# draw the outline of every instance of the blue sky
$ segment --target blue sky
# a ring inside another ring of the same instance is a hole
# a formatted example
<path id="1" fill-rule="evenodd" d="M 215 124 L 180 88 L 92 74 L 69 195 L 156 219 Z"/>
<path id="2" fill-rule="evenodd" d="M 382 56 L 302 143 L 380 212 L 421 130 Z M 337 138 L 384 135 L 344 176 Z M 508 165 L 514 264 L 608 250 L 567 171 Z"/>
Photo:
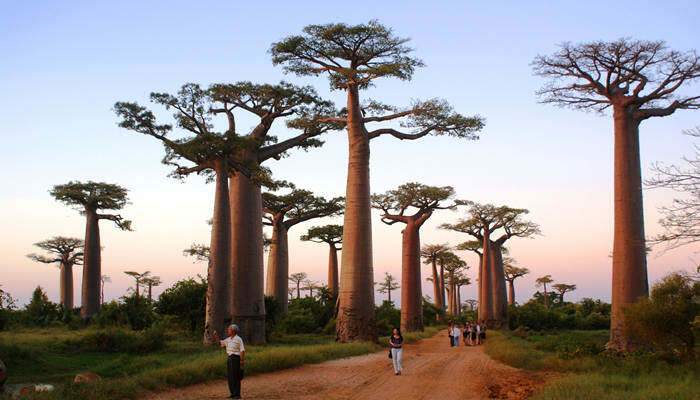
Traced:
<path id="1" fill-rule="evenodd" d="M 78 213 L 53 201 L 47 191 L 54 185 L 77 179 L 113 182 L 129 187 L 132 204 L 122 213 L 133 220 L 135 232 L 121 232 L 103 222 L 103 270 L 115 281 L 106 290 L 108 299 L 122 295 L 131 282 L 122 270 L 150 270 L 164 278 L 166 286 L 184 277 L 205 272 L 205 266 L 184 258 L 180 251 L 194 241 L 206 242 L 214 188 L 195 176 L 182 183 L 166 177 L 169 169 L 161 164 L 162 146 L 153 140 L 118 128 L 111 108 L 115 101 L 147 101 L 150 91 L 175 91 L 185 82 L 211 83 L 245 80 L 274 83 L 283 79 L 298 84 L 313 84 L 322 95 L 343 106 L 343 93 L 329 92 L 326 79 L 289 76 L 270 63 L 269 44 L 312 24 L 334 22 L 361 23 L 375 18 L 406 38 L 426 65 L 408 82 L 383 80 L 363 95 L 391 104 L 406 105 L 413 99 L 446 98 L 460 113 L 484 115 L 487 124 L 477 143 L 445 138 L 429 138 L 409 143 L 382 137 L 372 143 L 372 190 L 379 193 L 409 181 L 454 186 L 460 198 L 529 208 L 531 219 L 541 225 L 544 237 L 514 240 L 509 246 L 514 258 L 534 272 L 516 283 L 517 298 L 524 302 L 534 291 L 534 278 L 549 273 L 557 281 L 580 285 L 570 298 L 591 297 L 609 299 L 612 238 L 612 118 L 539 104 L 534 93 L 544 82 L 532 74 L 530 63 L 537 54 L 550 54 L 561 41 L 613 40 L 622 37 L 666 41 L 671 49 L 698 49 L 700 5 L 694 1 L 546 2 L 303 2 L 143 2 L 41 2 L 3 1 L 0 5 L 0 133 L 3 145 L 0 160 L 6 173 L 0 176 L 0 284 L 24 303 L 37 283 L 44 286 L 52 299 L 58 300 L 58 271 L 25 258 L 33 243 L 55 235 L 83 236 L 84 222 Z M 325 146 L 269 165 L 278 176 L 327 196 L 344 194 L 347 142 L 342 132 L 329 135 Z M 670 117 L 646 121 L 641 127 L 642 166 L 646 176 L 653 161 L 675 162 L 690 152 L 692 141 L 680 132 L 700 124 L 697 112 L 681 111 Z M 309 226 L 330 221 L 314 221 L 291 229 L 291 272 L 307 271 L 314 280 L 325 281 L 325 247 L 297 240 Z M 374 217 L 375 275 L 378 281 L 385 271 L 400 275 L 400 228 L 385 226 Z M 697 264 L 699 245 L 649 257 L 649 273 L 652 281 L 671 270 L 688 269 Z M 452 221 L 463 213 L 445 211 L 435 215 L 422 230 L 422 243 L 459 242 L 468 238 L 436 229 L 440 223 Z M 657 208 L 670 202 L 674 193 L 645 190 L 645 217 L 649 234 L 659 233 Z M 464 298 L 476 296 L 473 286 L 464 289 Z M 475 268 L 476 259 L 465 253 L 464 258 Z M 290 135 L 281 124 L 276 126 L 281 136 Z M 76 303 L 80 278 L 79 268 L 76 276 Z M 686 90 L 698 93 L 698 84 Z"/>

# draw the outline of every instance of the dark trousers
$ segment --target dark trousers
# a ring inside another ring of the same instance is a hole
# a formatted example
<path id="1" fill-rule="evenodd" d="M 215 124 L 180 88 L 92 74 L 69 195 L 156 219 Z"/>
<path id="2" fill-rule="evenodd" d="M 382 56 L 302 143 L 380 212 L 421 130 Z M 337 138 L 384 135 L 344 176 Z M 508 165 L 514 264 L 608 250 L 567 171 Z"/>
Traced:
<path id="1" fill-rule="evenodd" d="M 236 355 L 229 355 L 227 361 L 227 374 L 228 384 L 231 396 L 240 396 L 241 386 L 240 371 L 240 356 Z"/>

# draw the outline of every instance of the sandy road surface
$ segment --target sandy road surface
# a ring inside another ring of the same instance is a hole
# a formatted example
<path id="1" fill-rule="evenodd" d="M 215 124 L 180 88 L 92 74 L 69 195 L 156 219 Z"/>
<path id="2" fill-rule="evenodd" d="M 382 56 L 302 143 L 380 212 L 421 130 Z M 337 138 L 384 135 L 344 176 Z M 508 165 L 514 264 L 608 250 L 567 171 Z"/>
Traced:
<path id="1" fill-rule="evenodd" d="M 313 400 L 432 399 L 440 400 L 465 399 L 525 399 L 542 383 L 543 377 L 530 374 L 491 360 L 483 351 L 483 347 L 468 347 L 450 348 L 445 330 L 435 337 L 404 346 L 403 355 L 403 374 L 396 377 L 387 354 L 389 350 L 372 354 L 330 361 L 319 364 L 244 378 L 242 385 L 243 399 L 304 399 Z M 148 397 L 152 400 L 179 399 L 222 399 L 228 396 L 227 383 L 222 380 L 154 394 Z"/>

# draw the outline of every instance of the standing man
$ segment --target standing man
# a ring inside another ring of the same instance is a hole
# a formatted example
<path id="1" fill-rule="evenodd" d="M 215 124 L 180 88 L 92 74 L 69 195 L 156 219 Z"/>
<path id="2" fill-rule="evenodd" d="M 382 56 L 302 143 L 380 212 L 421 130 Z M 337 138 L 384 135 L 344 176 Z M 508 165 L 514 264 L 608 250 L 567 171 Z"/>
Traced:
<path id="1" fill-rule="evenodd" d="M 455 323 L 453 329 L 454 346 L 458 347 L 460 346 L 461 332 L 458 323 Z"/>
<path id="2" fill-rule="evenodd" d="M 242 370 L 244 363 L 245 348 L 242 339 L 236 334 L 239 330 L 238 326 L 233 324 L 228 327 L 229 336 L 223 340 L 219 340 L 218 334 L 214 331 L 214 338 L 219 346 L 225 347 L 228 355 L 227 364 L 227 376 L 230 393 L 230 398 L 235 399 L 241 399 L 241 386 Z"/>

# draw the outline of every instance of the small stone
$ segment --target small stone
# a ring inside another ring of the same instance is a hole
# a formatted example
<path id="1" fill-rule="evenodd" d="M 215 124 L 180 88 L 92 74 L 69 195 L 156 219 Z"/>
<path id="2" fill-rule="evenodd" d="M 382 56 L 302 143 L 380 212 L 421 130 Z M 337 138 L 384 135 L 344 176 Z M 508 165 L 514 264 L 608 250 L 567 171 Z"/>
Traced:
<path id="1" fill-rule="evenodd" d="M 101 377 L 98 375 L 93 373 L 87 372 L 76 375 L 73 381 L 75 383 L 89 382 L 100 381 Z"/>

